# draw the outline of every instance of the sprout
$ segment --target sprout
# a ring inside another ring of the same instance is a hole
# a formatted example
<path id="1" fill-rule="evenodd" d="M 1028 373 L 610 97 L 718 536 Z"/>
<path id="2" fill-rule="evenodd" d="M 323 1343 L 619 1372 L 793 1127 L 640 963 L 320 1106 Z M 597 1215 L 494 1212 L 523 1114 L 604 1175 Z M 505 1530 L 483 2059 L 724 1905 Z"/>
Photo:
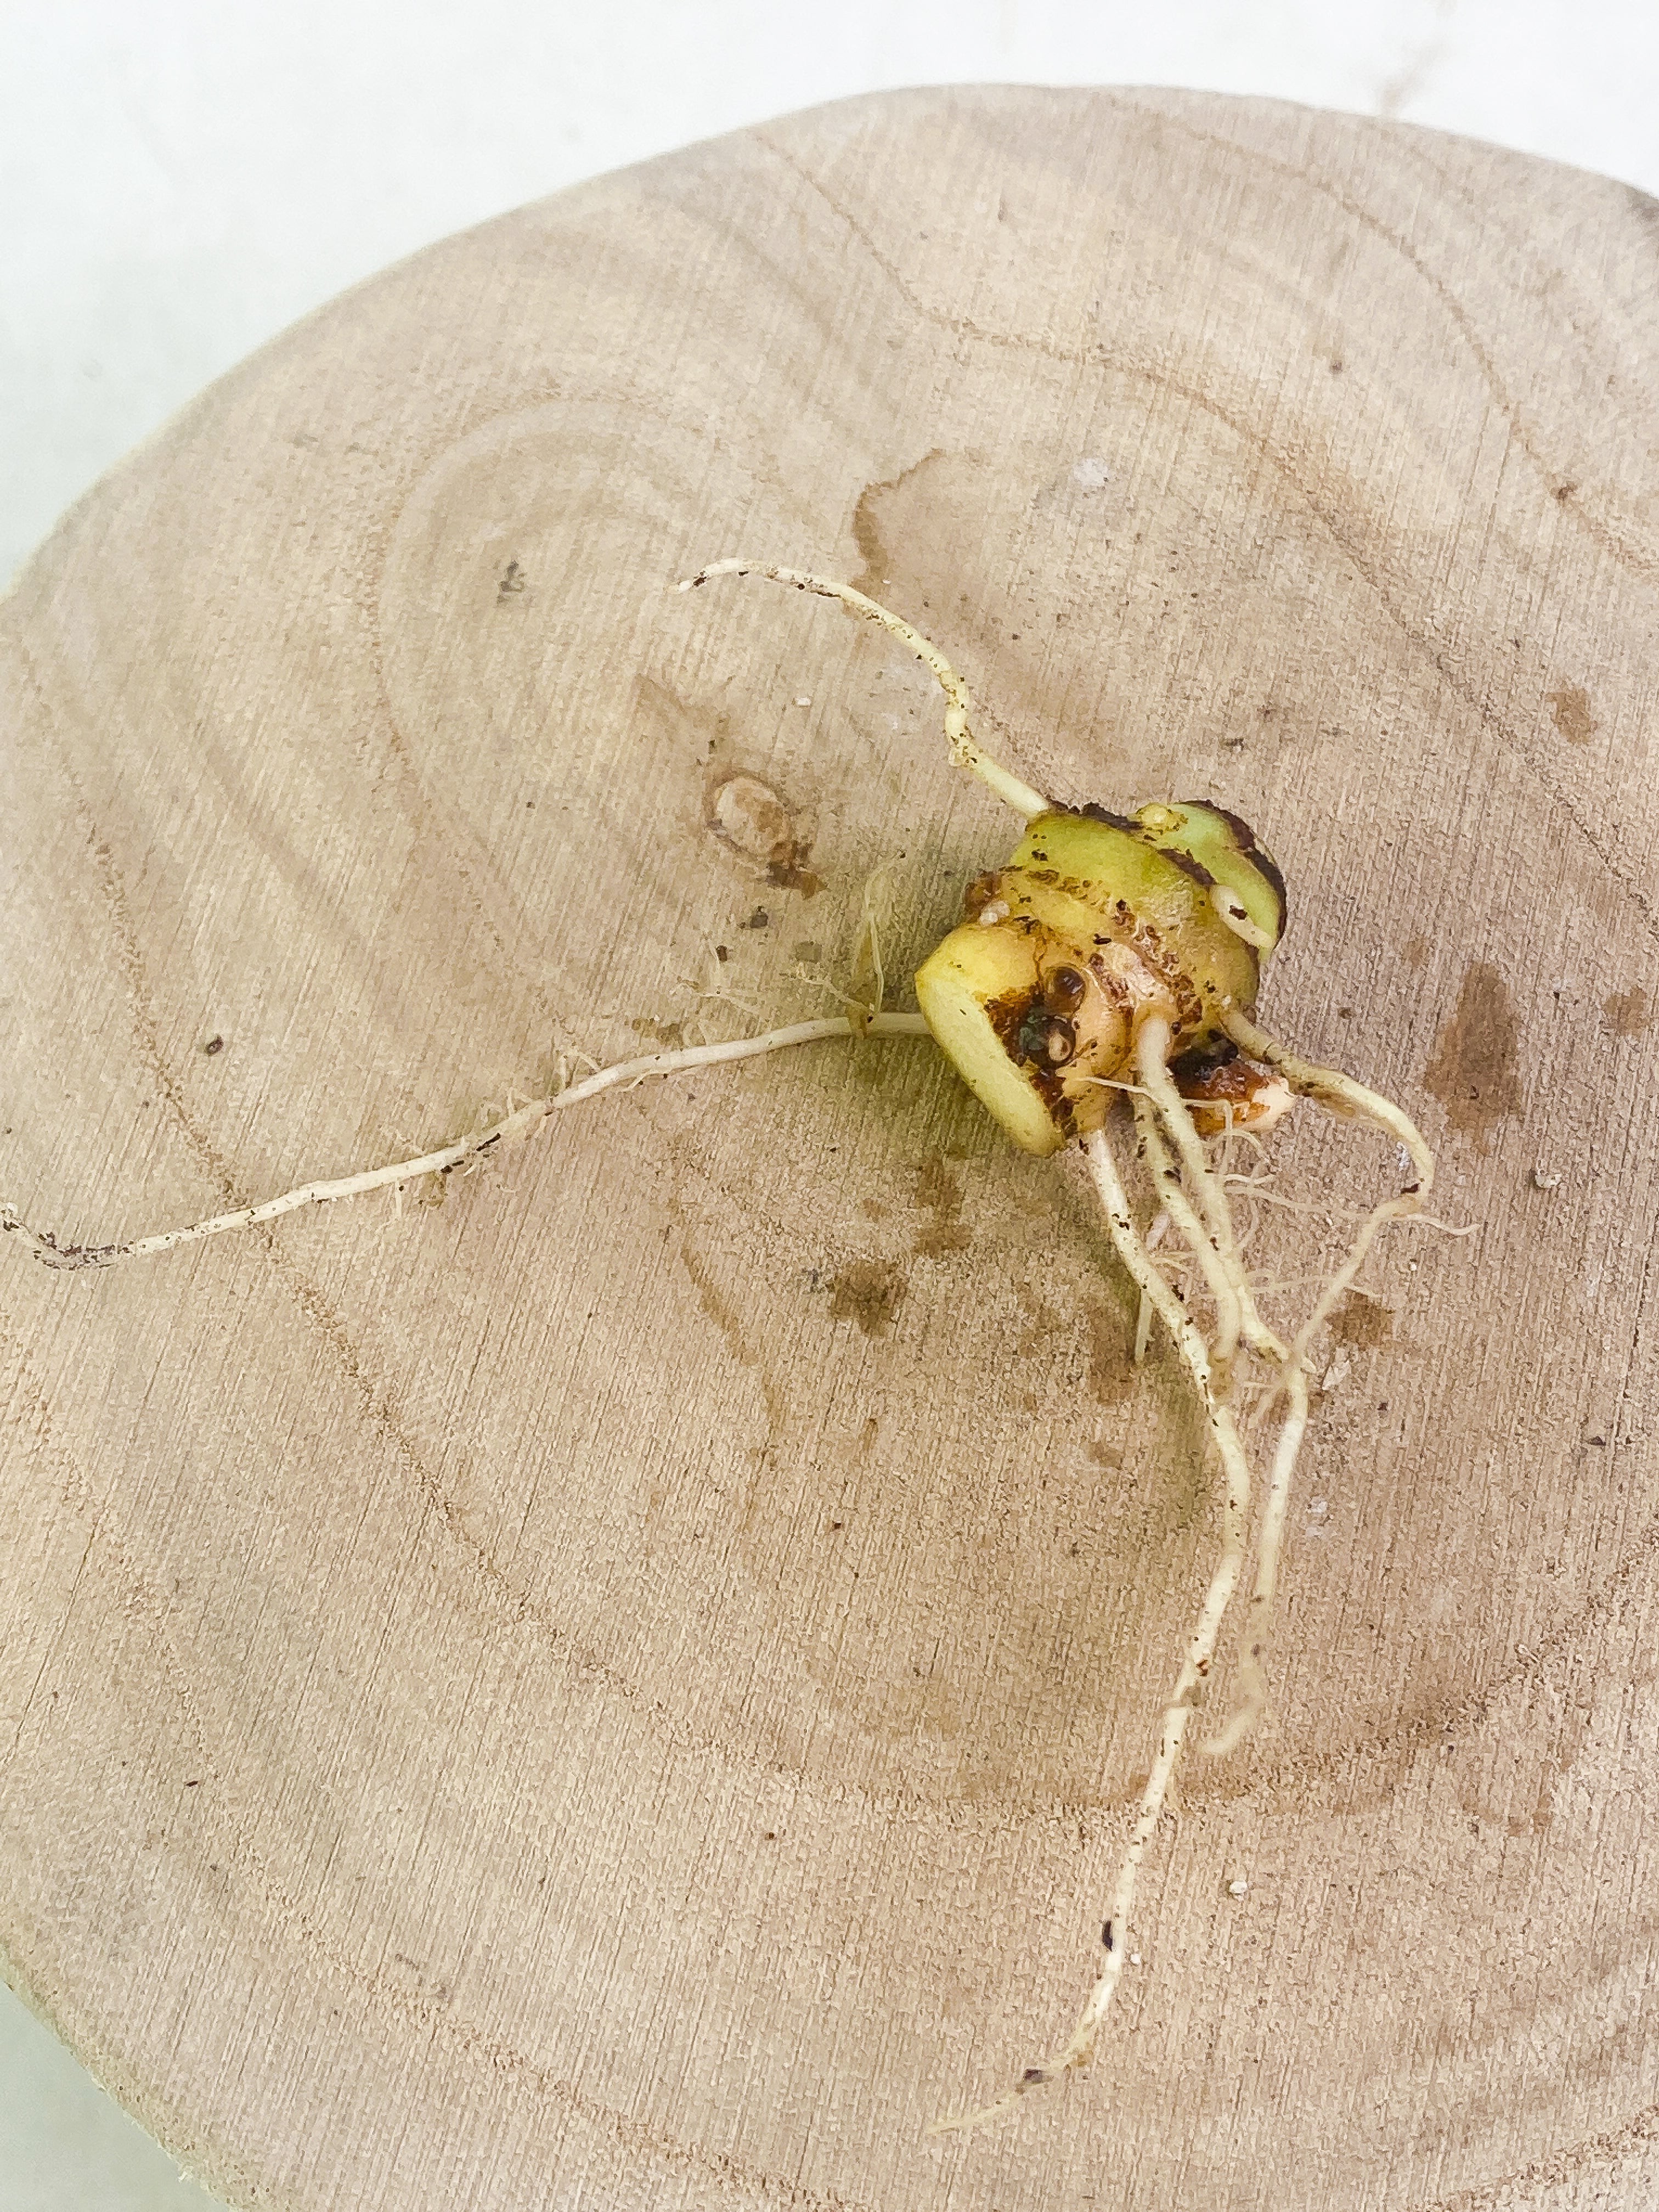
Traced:
<path id="1" fill-rule="evenodd" d="M 1024 833 L 1006 861 L 969 884 L 962 920 L 916 971 L 917 1016 L 885 1012 L 883 968 L 867 885 L 860 940 L 872 1003 L 746 1038 L 641 1056 L 572 1080 L 420 1158 L 307 1185 L 255 1205 L 125 1243 L 66 1243 L 0 1204 L 0 1227 L 49 1267 L 74 1270 L 149 1255 L 427 1175 L 447 1176 L 534 1133 L 548 1117 L 610 1089 L 832 1038 L 930 1036 L 1018 1148 L 1038 1156 L 1079 1146 L 1116 1253 L 1142 1299 L 1137 1358 L 1154 1318 L 1170 1336 L 1202 1407 L 1219 1480 L 1221 1546 L 1162 1717 L 1158 1747 L 1107 1905 L 1099 1972 L 1069 2039 L 988 2105 L 934 2122 L 933 2131 L 975 2127 L 1011 2111 L 1027 2090 L 1087 2063 L 1127 1959 L 1139 1878 L 1241 1578 L 1251 1533 L 1254 1476 L 1236 1407 L 1243 1363 L 1255 1362 L 1263 1409 L 1279 1416 L 1255 1535 L 1256 1560 L 1234 1714 L 1205 1749 L 1218 1756 L 1237 1747 L 1266 1710 L 1266 1651 L 1292 1476 L 1309 1418 L 1308 1350 L 1386 1224 L 1422 1213 L 1435 1170 L 1428 1146 L 1401 1109 L 1338 1071 L 1304 1060 L 1276 1042 L 1255 1021 L 1261 969 L 1284 934 L 1286 896 L 1279 870 L 1240 817 L 1207 801 L 1151 802 L 1128 814 L 1057 805 L 1001 767 L 972 737 L 968 688 L 940 652 L 908 623 L 848 585 L 772 564 L 724 560 L 679 586 L 750 572 L 836 600 L 904 642 L 933 672 L 945 696 L 945 731 L 953 757 L 1023 818 Z M 1208 1139 L 1272 1127 L 1299 1096 L 1381 1129 L 1401 1146 L 1413 1179 L 1363 1217 L 1348 1253 L 1288 1342 L 1263 1321 Z M 1125 1093 L 1154 1199 L 1152 1223 L 1143 1231 L 1127 1194 L 1110 1123 Z M 1184 1300 L 1154 1253 L 1168 1230 L 1202 1281 L 1209 1305 Z"/>
<path id="2" fill-rule="evenodd" d="M 968 689 L 939 653 L 908 625 L 849 586 L 773 565 L 722 561 L 688 581 L 750 572 L 836 599 L 911 645 L 945 690 L 951 755 L 1024 817 L 1024 834 L 1006 863 L 969 884 L 963 919 L 915 974 L 916 999 L 936 1042 L 1018 1147 L 1037 1155 L 1080 1143 L 1119 1258 L 1182 1359 L 1204 1413 L 1221 1481 L 1222 1546 L 1162 1717 L 1158 1745 L 1107 1907 L 1105 1954 L 1075 2028 L 1060 2051 L 1028 2067 L 992 2103 L 935 2121 L 930 2132 L 975 2128 L 1012 2110 L 1024 2094 L 1087 2063 L 1122 1971 L 1139 1878 L 1243 1568 L 1250 1527 L 1253 1475 L 1234 1407 L 1238 1352 L 1259 1362 L 1283 1408 L 1268 1473 L 1236 1713 L 1206 1749 L 1218 1755 L 1234 1750 L 1266 1710 L 1263 1665 L 1291 1481 L 1309 1416 L 1308 1347 L 1387 1221 L 1419 1214 L 1433 1180 L 1433 1157 L 1403 1111 L 1344 1074 L 1291 1055 L 1255 1024 L 1261 966 L 1281 939 L 1287 909 L 1281 872 L 1239 817 L 1206 802 L 1148 803 L 1125 817 L 1093 804 L 1075 810 L 1056 805 L 1005 771 L 971 738 Z M 1299 1095 L 1383 1130 L 1406 1148 L 1413 1181 L 1374 1208 L 1299 1331 L 1288 1344 L 1261 1319 L 1224 1186 L 1205 1152 L 1206 1134 L 1270 1127 Z M 1108 1124 L 1116 1097 L 1126 1090 L 1158 1206 L 1200 1273 L 1214 1313 L 1206 1334 L 1156 1261 L 1129 1203 Z"/>

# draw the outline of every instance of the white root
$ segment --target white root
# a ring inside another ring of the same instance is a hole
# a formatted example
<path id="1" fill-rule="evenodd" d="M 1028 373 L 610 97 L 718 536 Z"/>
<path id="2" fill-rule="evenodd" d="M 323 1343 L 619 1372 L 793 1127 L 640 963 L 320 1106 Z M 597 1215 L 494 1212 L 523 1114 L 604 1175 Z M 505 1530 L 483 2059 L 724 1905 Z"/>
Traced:
<path id="1" fill-rule="evenodd" d="M 608 1067 L 540 1099 L 520 1106 L 486 1127 L 420 1157 L 340 1178 L 311 1182 L 258 1204 L 124 1243 L 80 1244 L 61 1243 L 52 1232 L 32 1229 L 10 1205 L 0 1204 L 0 1235 L 10 1232 L 43 1264 L 60 1269 L 107 1266 L 118 1261 L 159 1254 L 225 1232 L 265 1224 L 307 1206 L 341 1200 L 430 1175 L 447 1175 L 501 1146 L 528 1138 L 549 1115 L 616 1088 L 832 1038 L 866 1034 L 877 1036 L 918 1036 L 930 1034 L 921 1014 L 866 1013 L 859 1029 L 846 1017 L 827 1017 L 781 1027 L 753 1037 L 641 1056 Z"/>
<path id="2" fill-rule="evenodd" d="M 1340 1116 L 1368 1121 L 1401 1144 L 1415 1170 L 1415 1181 L 1394 1197 L 1379 1202 L 1364 1218 L 1342 1265 L 1331 1277 L 1291 1345 L 1292 1360 L 1304 1360 L 1310 1343 L 1354 1281 L 1376 1236 L 1389 1222 L 1420 1214 L 1434 1183 L 1435 1164 L 1432 1153 L 1413 1123 L 1394 1103 L 1337 1070 L 1294 1056 L 1240 1012 L 1232 1010 L 1223 1018 L 1227 1033 L 1249 1056 L 1275 1066 L 1298 1093 L 1312 1097 Z"/>
<path id="3" fill-rule="evenodd" d="M 1050 811 L 1052 801 L 1006 769 L 981 747 L 969 731 L 971 701 L 967 686 L 942 653 L 909 623 L 846 583 L 768 562 L 736 558 L 711 562 L 678 586 L 681 591 L 691 590 L 718 576 L 757 574 L 793 587 L 834 599 L 900 640 L 932 671 L 945 696 L 945 731 L 954 762 L 976 776 L 1025 820 Z"/>
<path id="4" fill-rule="evenodd" d="M 1241 1329 L 1258 1346 L 1266 1334 L 1239 1255 L 1239 1248 L 1223 1180 L 1211 1173 L 1203 1144 L 1168 1067 L 1173 1041 L 1170 1023 L 1155 1014 L 1142 1020 L 1135 1037 L 1136 1067 L 1144 1090 L 1173 1140 L 1204 1227 L 1206 1243 L 1229 1285 L 1231 1313 L 1236 1308 L 1236 1330 Z"/>
<path id="5" fill-rule="evenodd" d="M 1287 1359 L 1281 1385 L 1289 1404 L 1275 1446 L 1262 1516 L 1256 1574 L 1247 1620 L 1244 1655 L 1237 1668 L 1238 1704 L 1226 1724 L 1200 1746 L 1207 1756 L 1222 1757 L 1235 1750 L 1261 1719 L 1267 1706 L 1267 1690 L 1263 1659 L 1271 1624 L 1291 1481 L 1309 1418 L 1309 1388 L 1305 1370 L 1299 1363 Z"/>
<path id="6" fill-rule="evenodd" d="M 1011 2111 L 1027 2091 L 1087 2063 L 1121 1974 L 1139 1869 L 1165 1804 L 1192 1711 L 1210 1670 L 1217 1638 L 1242 1570 L 1249 1504 L 1249 1472 L 1231 1412 L 1220 1395 L 1205 1341 L 1147 1250 L 1135 1224 L 1108 1135 L 1103 1128 L 1085 1139 L 1087 1159 L 1118 1256 L 1175 1341 L 1203 1406 L 1224 1478 L 1222 1547 L 1169 1703 L 1164 1709 L 1158 1747 L 1112 1893 L 1106 1926 L 1109 1936 L 1103 1965 L 1068 2041 L 1060 2051 L 1025 2069 L 1012 2088 L 988 2106 L 933 2121 L 929 2134 L 976 2129 Z"/>
<path id="7" fill-rule="evenodd" d="M 1183 1164 L 1197 1191 L 1209 1231 L 1206 1237 L 1189 1206 L 1181 1225 L 1191 1248 L 1202 1261 L 1206 1253 L 1225 1284 L 1231 1304 L 1218 1297 L 1218 1341 L 1230 1338 L 1235 1316 L 1250 1351 L 1279 1364 L 1279 1388 L 1289 1402 L 1277 1443 L 1262 1516 L 1257 1567 L 1238 1678 L 1239 1702 L 1227 1725 L 1201 1745 L 1207 1756 L 1223 1757 L 1235 1749 L 1266 1711 L 1267 1696 L 1263 1658 L 1270 1626 L 1291 1480 L 1309 1417 L 1309 1395 L 1304 1344 L 1289 1346 L 1263 1322 L 1243 1263 L 1225 1194 L 1226 1176 L 1212 1174 L 1191 1117 L 1167 1065 L 1170 1040 L 1167 1023 L 1148 1021 L 1138 1039 L 1137 1064 L 1147 1092 L 1174 1137 Z M 1149 1109 L 1136 1100 L 1136 1117 L 1151 1166 L 1171 1215 L 1178 1219 L 1168 1185 L 1169 1160 Z"/>
<path id="8" fill-rule="evenodd" d="M 1251 1488 L 1250 1469 L 1228 1399 L 1234 1381 L 1231 1360 L 1240 1341 L 1272 1370 L 1258 1413 L 1280 1397 L 1285 1401 L 1269 1473 L 1234 1713 L 1203 1749 L 1217 1757 L 1234 1751 L 1260 1720 L 1268 1702 L 1263 1660 L 1277 1588 L 1292 1478 L 1307 1428 L 1310 1402 L 1306 1355 L 1316 1333 L 1355 1278 L 1376 1235 L 1389 1220 L 1418 1214 L 1432 1179 L 1433 1160 L 1416 1128 L 1398 1108 L 1340 1073 L 1297 1060 L 1243 1017 L 1227 1018 L 1228 1032 L 1252 1058 L 1275 1066 L 1295 1091 L 1383 1129 L 1404 1145 L 1419 1178 L 1408 1190 L 1374 1207 L 1302 1327 L 1288 1344 L 1261 1318 L 1228 1205 L 1224 1158 L 1217 1173 L 1170 1073 L 1171 1026 L 1158 1014 L 1144 1016 L 1134 1040 L 1137 1084 L 1115 1085 L 1130 1092 L 1139 1145 L 1155 1192 L 1158 1226 L 1172 1225 L 1200 1270 L 1216 1312 L 1207 1344 L 1138 1231 L 1105 1131 L 1085 1140 L 1088 1163 L 1116 1249 L 1139 1295 L 1135 1358 L 1141 1358 L 1152 1315 L 1163 1321 L 1199 1392 L 1224 1480 L 1222 1543 L 1161 1729 L 1158 1747 L 1114 1884 L 1103 1932 L 1106 1957 L 1068 2043 L 1056 2054 L 1025 2069 L 1014 2086 L 988 2106 L 933 2122 L 930 2133 L 975 2129 L 1010 2112 L 1025 2093 L 1087 2063 L 1122 1971 L 1140 1869 L 1166 1801 L 1186 1735 L 1188 1717 L 1201 1692 L 1243 1569 Z"/>

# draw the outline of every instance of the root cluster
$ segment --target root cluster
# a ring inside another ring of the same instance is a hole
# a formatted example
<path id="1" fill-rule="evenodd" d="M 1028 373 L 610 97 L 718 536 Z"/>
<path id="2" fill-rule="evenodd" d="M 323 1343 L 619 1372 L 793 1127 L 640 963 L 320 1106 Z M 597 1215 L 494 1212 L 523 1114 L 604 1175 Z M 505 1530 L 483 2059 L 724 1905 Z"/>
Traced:
<path id="1" fill-rule="evenodd" d="M 1256 1487 L 1237 1410 L 1245 1364 L 1255 1363 L 1262 1384 L 1255 1418 L 1278 1413 L 1264 1498 L 1255 1526 L 1256 1563 L 1231 1717 L 1202 1748 L 1214 1757 L 1235 1751 L 1267 1710 L 1265 1664 L 1291 1484 L 1310 1415 L 1309 1353 L 1316 1333 L 1353 1282 L 1379 1231 L 1389 1222 L 1420 1214 L 1433 1178 L 1432 1154 L 1398 1107 L 1340 1072 L 1299 1060 L 1242 1015 L 1228 1018 L 1229 1034 L 1252 1059 L 1279 1072 L 1296 1093 L 1385 1132 L 1407 1149 L 1415 1180 L 1366 1212 L 1347 1250 L 1288 1342 L 1263 1321 L 1233 1220 L 1224 1173 L 1216 1171 L 1170 1069 L 1170 1024 L 1154 1013 L 1138 1026 L 1132 1103 L 1138 1149 L 1154 1190 L 1153 1222 L 1167 1222 L 1177 1239 L 1173 1261 L 1187 1261 L 1202 1279 L 1212 1316 L 1206 1330 L 1194 1316 L 1200 1301 L 1183 1297 L 1136 1220 L 1110 1133 L 1103 1127 L 1083 1141 L 1088 1168 L 1116 1254 L 1142 1296 L 1142 1311 L 1163 1325 L 1185 1367 L 1204 1413 L 1219 1476 L 1221 1546 L 1161 1719 L 1158 1745 L 1105 1911 L 1101 1967 L 1069 2039 L 1060 2050 L 1024 2068 L 1009 2089 L 988 2105 L 935 2120 L 929 2133 L 976 2129 L 1008 2113 L 1028 2092 L 1088 2063 L 1126 1963 L 1140 1871 L 1164 1811 L 1192 1720 L 1211 1679 L 1219 1634 L 1244 1572 Z"/>

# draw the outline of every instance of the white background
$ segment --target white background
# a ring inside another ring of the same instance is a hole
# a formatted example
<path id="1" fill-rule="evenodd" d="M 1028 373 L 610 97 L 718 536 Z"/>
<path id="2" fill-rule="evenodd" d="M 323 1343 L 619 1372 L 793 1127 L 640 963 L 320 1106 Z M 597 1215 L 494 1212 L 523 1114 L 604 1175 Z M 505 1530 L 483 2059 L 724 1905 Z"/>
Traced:
<path id="1" fill-rule="evenodd" d="M 779 0 L 611 0 L 601 9 L 506 0 L 0 0 L 0 584 L 95 477 L 222 371 L 313 306 L 428 241 L 586 176 L 802 106 L 878 88 L 960 81 L 1180 85 L 1276 97 L 1432 125 L 1609 173 L 1659 195 L 1659 5 L 1653 0 L 848 0 L 812 10 Z M 0 2212 L 179 2212 L 210 2203 L 97 2094 L 49 2036 L 0 1988 Z"/>

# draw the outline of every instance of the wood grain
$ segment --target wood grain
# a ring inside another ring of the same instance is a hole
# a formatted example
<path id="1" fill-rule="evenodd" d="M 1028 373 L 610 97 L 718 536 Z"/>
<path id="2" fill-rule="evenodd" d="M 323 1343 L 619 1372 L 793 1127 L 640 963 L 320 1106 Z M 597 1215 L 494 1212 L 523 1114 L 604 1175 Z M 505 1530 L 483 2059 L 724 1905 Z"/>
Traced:
<path id="1" fill-rule="evenodd" d="M 1100 1903 L 1214 1531 L 1195 1419 L 1165 1363 L 1128 1368 L 1129 1305 L 1078 1180 L 1009 1152 L 927 1047 L 829 1048 L 596 1102 L 429 1207 L 374 1200 L 105 1273 L 58 1276 L 0 1253 L 0 1932 L 9 1974 L 186 2166 L 245 2206 L 727 2208 L 1570 2208 L 1648 2203 L 1659 2188 L 1652 2007 L 1659 1844 L 1655 1401 L 1659 586 L 1659 213 L 1624 186 L 1411 129 L 1192 94 L 984 91 L 885 95 L 791 118 L 568 193 L 427 252 L 316 315 L 222 382 L 71 513 L 0 611 L 5 1055 L 0 1195 L 69 1237 L 135 1234 L 442 1140 L 557 1059 L 825 1010 L 805 971 L 847 972 L 864 878 L 894 860 L 890 968 L 914 965 L 1011 836 L 992 801 L 947 767 L 923 673 L 837 610 L 757 584 L 669 589 L 698 560 L 744 551 L 858 576 L 957 658 L 1011 765 L 1067 799 L 1213 793 L 1254 823 L 1286 869 L 1292 922 L 1263 1005 L 1279 1035 L 1400 1095 L 1443 1151 L 1444 1205 L 1478 1239 L 1396 1238 L 1352 1320 L 1293 1508 L 1273 1730 L 1188 1778 L 1159 1843 L 1135 1969 L 1095 2067 L 985 2138 L 923 2143 L 930 2114 L 990 2092 L 1068 2027 L 1092 1972 Z M 1382 1147 L 1309 1117 L 1276 1142 L 1280 1189 L 1331 1202 L 1388 1185 Z M 1260 1231 L 1263 1265 L 1305 1275 L 1321 1224 L 1279 1213 Z"/>

